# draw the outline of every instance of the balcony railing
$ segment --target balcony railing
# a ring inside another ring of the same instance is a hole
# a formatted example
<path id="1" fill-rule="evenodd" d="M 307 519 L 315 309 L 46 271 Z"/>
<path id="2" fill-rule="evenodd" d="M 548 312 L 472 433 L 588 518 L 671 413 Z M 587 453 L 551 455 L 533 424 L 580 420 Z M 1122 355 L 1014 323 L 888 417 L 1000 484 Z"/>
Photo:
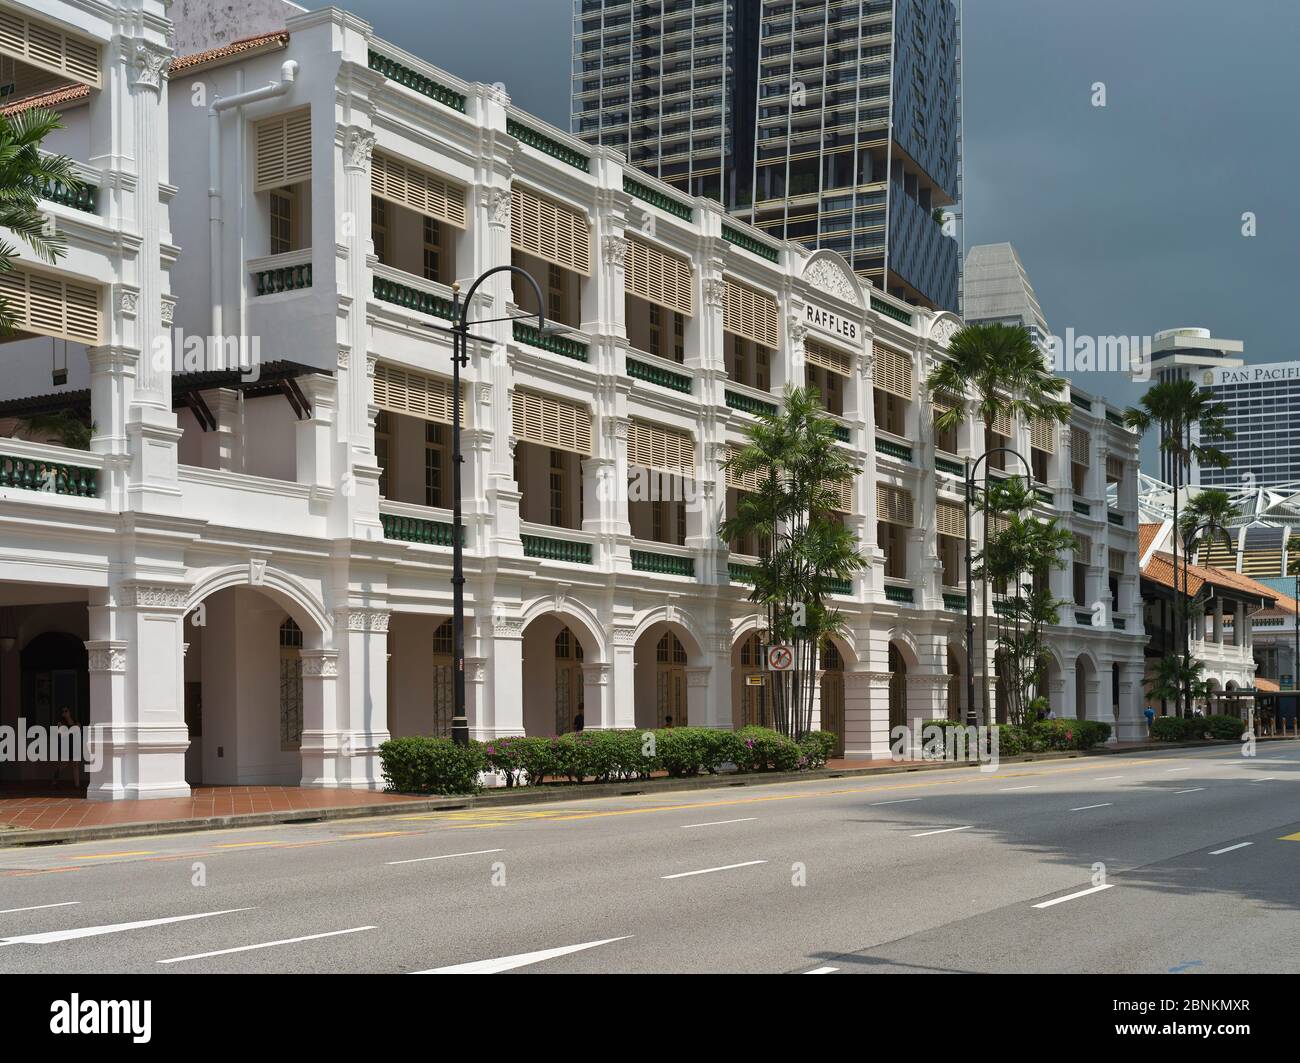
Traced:
<path id="1" fill-rule="evenodd" d="M 964 594 L 948 592 L 943 592 L 943 605 L 946 610 L 958 612 L 964 612 L 967 604 L 967 599 Z"/>
<path id="2" fill-rule="evenodd" d="M 577 564 L 592 564 L 592 544 L 585 542 L 528 534 L 522 534 L 521 538 L 525 557 Z"/>
<path id="3" fill-rule="evenodd" d="M 386 513 L 381 513 L 380 517 L 385 539 L 429 545 L 448 547 L 453 546 L 453 525 L 449 523 L 402 515 Z M 462 544 L 464 540 L 462 528 Z"/>
<path id="4" fill-rule="evenodd" d="M 58 460 L 45 456 L 22 455 L 13 451 L 35 449 L 46 450 L 45 445 L 35 445 L 9 439 L 1 444 L 11 453 L 0 453 L 0 487 L 88 498 L 99 497 L 99 468 Z"/>
<path id="5" fill-rule="evenodd" d="M 381 265 L 375 265 L 371 291 L 375 299 L 402 307 L 420 313 L 449 320 L 454 319 L 454 306 L 452 300 L 442 293 L 442 286 L 419 279 L 395 269 Z"/>
<path id="6" fill-rule="evenodd" d="M 623 182 L 625 193 L 642 200 L 688 222 L 693 220 L 693 207 L 630 177 L 625 175 Z"/>
<path id="7" fill-rule="evenodd" d="M 459 93 L 374 50 L 368 52 L 368 64 L 370 68 L 382 74 L 385 78 L 394 81 L 447 106 L 461 113 L 466 113 L 466 97 Z"/>
<path id="8" fill-rule="evenodd" d="M 693 557 L 642 550 L 632 549 L 631 554 L 631 562 L 633 570 L 663 575 L 671 575 L 694 578 L 695 573 L 695 563 Z"/>
<path id="9" fill-rule="evenodd" d="M 1077 514 L 1087 516 L 1091 516 L 1091 507 L 1089 503 L 1078 500 L 1073 500 L 1073 511 Z"/>
<path id="10" fill-rule="evenodd" d="M 728 562 L 728 576 L 731 583 L 737 583 L 747 585 L 753 585 L 756 581 L 757 570 L 756 566 L 735 562 Z"/>
<path id="11" fill-rule="evenodd" d="M 513 336 L 515 341 L 545 350 L 552 353 L 583 362 L 589 361 L 589 345 L 565 336 L 545 334 L 535 326 L 517 321 L 513 323 Z"/>
<path id="12" fill-rule="evenodd" d="M 312 288 L 311 248 L 281 254 L 250 260 L 248 267 L 254 281 L 254 296 L 262 296 Z"/>
<path id="13" fill-rule="evenodd" d="M 872 296 L 871 301 L 871 308 L 875 311 L 910 326 L 913 322 L 913 315 L 879 298 Z"/>
<path id="14" fill-rule="evenodd" d="M 938 471 L 944 472 L 964 479 L 965 475 L 965 467 L 962 462 L 938 456 L 935 457 L 935 466 Z"/>
<path id="15" fill-rule="evenodd" d="M 744 393 L 727 389 L 725 393 L 725 400 L 728 407 L 753 415 L 765 414 L 774 416 L 778 410 L 776 405 L 751 396 Z"/>
<path id="16" fill-rule="evenodd" d="M 878 453 L 909 463 L 913 461 L 913 451 L 911 447 L 900 441 L 877 435 L 875 442 L 875 448 Z"/>
<path id="17" fill-rule="evenodd" d="M 884 593 L 887 600 L 893 602 L 910 604 L 914 602 L 914 592 L 912 587 L 907 585 L 887 582 L 884 587 Z"/>
<path id="18" fill-rule="evenodd" d="M 72 188 L 62 182 L 46 182 L 39 193 L 40 198 L 91 214 L 97 213 L 97 197 L 98 189 L 93 185 L 83 183 L 80 187 Z"/>
<path id="19" fill-rule="evenodd" d="M 732 244 L 770 261 L 775 262 L 779 261 L 779 251 L 775 248 L 752 236 L 732 226 L 722 225 L 722 238 Z"/>
<path id="20" fill-rule="evenodd" d="M 584 172 L 589 172 L 590 160 L 586 155 L 553 137 L 527 126 L 511 117 L 507 117 L 507 134 L 541 152 Z"/>
<path id="21" fill-rule="evenodd" d="M 1109 524 L 1118 527 L 1124 527 L 1124 518 L 1122 514 L 1112 511 L 1107 513 L 1107 519 Z"/>
<path id="22" fill-rule="evenodd" d="M 691 377 L 672 371 L 654 364 L 629 357 L 626 361 L 627 373 L 629 377 L 686 394 L 693 392 L 693 382 Z"/>

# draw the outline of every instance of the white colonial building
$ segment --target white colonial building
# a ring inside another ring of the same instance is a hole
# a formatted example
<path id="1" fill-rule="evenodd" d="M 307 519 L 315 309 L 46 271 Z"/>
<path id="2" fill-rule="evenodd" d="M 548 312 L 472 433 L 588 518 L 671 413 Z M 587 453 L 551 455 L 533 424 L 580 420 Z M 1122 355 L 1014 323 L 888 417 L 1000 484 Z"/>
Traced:
<path id="1" fill-rule="evenodd" d="M 380 785 L 377 746 L 391 735 L 446 733 L 450 719 L 450 285 L 512 263 L 538 279 L 554 331 L 525 320 L 474 325 L 463 389 L 468 711 L 474 737 L 565 732 L 581 710 L 587 729 L 682 724 L 734 727 L 760 718 L 755 606 L 747 600 L 753 544 L 720 542 L 716 525 L 749 487 L 722 468 L 758 410 L 776 407 L 787 384 L 818 387 L 863 471 L 841 491 L 842 515 L 873 564 L 835 597 L 848 622 L 823 655 L 819 715 L 850 757 L 887 757 L 891 724 L 959 713 L 965 690 L 962 459 L 1005 444 L 1030 457 L 1043 508 L 1075 530 L 1079 551 L 1051 580 L 1068 607 L 1052 634 L 1051 696 L 1060 714 L 1117 722 L 1120 738 L 1141 734 L 1142 623 L 1137 570 L 1137 440 L 1104 403 L 1075 391 L 1071 426 L 1006 424 L 936 435 L 926 377 L 961 322 L 865 289 L 839 256 L 779 243 L 515 108 L 498 88 L 466 83 L 375 36 L 366 22 L 336 9 L 289 14 L 283 30 L 174 59 L 162 1 L 0 3 L 0 26 L 21 20 L 30 39 L 62 33 L 67 56 L 91 57 L 55 70 L 33 55 L 18 65 L 58 79 L 51 96 L 68 126 L 49 146 L 76 159 L 94 194 L 48 205 L 71 249 L 54 267 L 27 256 L 4 290 L 22 313 L 22 335 L 6 345 L 0 452 L 0 715 L 47 723 L 65 708 L 106 730 L 109 756 L 88 790 L 96 798 L 180 795 L 196 784 Z M 523 280 L 498 272 L 479 290 L 471 321 L 536 310 Z M 67 410 L 94 428 L 89 451 L 58 445 L 31 418 Z M 0 764 L 0 779 L 34 778 L 41 766 Z"/>

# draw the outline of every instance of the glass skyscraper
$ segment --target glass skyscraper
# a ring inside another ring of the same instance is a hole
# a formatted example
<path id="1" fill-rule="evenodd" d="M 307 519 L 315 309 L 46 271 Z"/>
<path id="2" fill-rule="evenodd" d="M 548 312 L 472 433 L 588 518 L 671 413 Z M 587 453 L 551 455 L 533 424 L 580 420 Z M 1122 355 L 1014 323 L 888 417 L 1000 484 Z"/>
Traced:
<path id="1" fill-rule="evenodd" d="M 576 136 L 626 152 L 631 162 L 686 192 L 718 199 L 727 209 L 772 235 L 838 251 L 879 288 L 922 306 L 958 309 L 960 197 L 960 13 L 951 0 L 575 0 L 571 125 Z"/>
<path id="2" fill-rule="evenodd" d="M 1300 444 L 1295 429 L 1300 422 L 1300 361 L 1206 369 L 1200 379 L 1201 387 L 1228 408 L 1224 421 L 1233 434 L 1233 439 L 1212 444 L 1230 457 L 1231 463 L 1225 470 L 1201 465 L 1197 482 L 1200 486 L 1232 489 L 1276 486 L 1300 481 Z"/>

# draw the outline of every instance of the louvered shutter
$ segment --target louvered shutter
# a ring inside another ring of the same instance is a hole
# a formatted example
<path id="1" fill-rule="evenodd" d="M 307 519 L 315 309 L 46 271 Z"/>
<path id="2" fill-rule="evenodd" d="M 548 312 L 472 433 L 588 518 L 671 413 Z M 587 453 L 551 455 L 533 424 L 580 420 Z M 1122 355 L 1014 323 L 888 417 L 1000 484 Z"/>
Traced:
<path id="1" fill-rule="evenodd" d="M 876 347 L 873 369 L 873 383 L 875 387 L 910 401 L 913 397 L 913 375 L 911 358 L 888 348 Z"/>
<path id="2" fill-rule="evenodd" d="M 589 407 L 517 387 L 512 398 L 512 431 L 517 440 L 591 456 L 592 451 L 592 425 Z"/>
<path id="3" fill-rule="evenodd" d="M 1087 466 L 1091 460 L 1091 438 L 1089 432 L 1081 428 L 1071 427 L 1072 463 Z"/>
<path id="4" fill-rule="evenodd" d="M 383 153 L 375 152 L 372 159 L 371 182 L 372 192 L 375 196 L 411 209 L 419 213 L 462 229 L 466 227 L 465 189 L 433 173 Z"/>
<path id="5" fill-rule="evenodd" d="M 839 350 L 815 340 L 807 339 L 805 343 L 805 356 L 807 363 L 844 376 L 849 376 L 851 369 L 852 356 L 848 353 Z"/>
<path id="6" fill-rule="evenodd" d="M 823 482 L 823 486 L 834 492 L 835 496 L 832 507 L 835 511 L 848 514 L 854 512 L 853 501 L 853 482 L 851 477 L 847 477 L 843 480 Z"/>
<path id="7" fill-rule="evenodd" d="M 629 237 L 624 274 L 625 292 L 688 317 L 693 316 L 693 276 L 690 262 L 681 256 L 665 251 Z"/>
<path id="8" fill-rule="evenodd" d="M 0 10 L 0 53 L 55 74 L 61 75 L 95 88 L 101 87 L 100 54 L 99 44 L 66 34 L 52 26 L 26 18 L 9 9 Z"/>
<path id="9" fill-rule="evenodd" d="M 100 305 L 100 290 L 97 286 L 15 266 L 8 272 L 0 273 L 0 294 L 13 318 L 15 330 L 65 339 L 94 346 L 102 342 L 102 331 Z"/>
<path id="10" fill-rule="evenodd" d="M 585 275 L 590 275 L 590 238 L 588 222 L 585 214 L 540 196 L 515 184 L 512 189 L 511 224 L 511 242 L 513 247 L 549 262 Z"/>
<path id="11" fill-rule="evenodd" d="M 1108 559 L 1109 571 L 1118 574 L 1123 574 L 1125 571 L 1125 555 L 1123 551 L 1112 549 L 1108 551 Z"/>
<path id="12" fill-rule="evenodd" d="M 1087 535 L 1080 533 L 1074 533 L 1075 543 L 1075 560 L 1087 564 L 1091 564 L 1092 543 L 1091 538 Z"/>
<path id="13" fill-rule="evenodd" d="M 728 488 L 733 488 L 745 491 L 756 491 L 760 489 L 761 483 L 760 478 L 762 474 L 757 469 L 742 475 L 729 466 L 726 470 L 726 483 Z M 728 445 L 727 450 L 727 459 L 729 460 L 735 457 L 739 452 L 738 448 Z"/>
<path id="14" fill-rule="evenodd" d="M 913 526 L 913 501 L 911 493 L 905 489 L 886 484 L 877 483 L 877 516 L 879 520 L 908 527 Z"/>
<path id="15" fill-rule="evenodd" d="M 1107 456 L 1106 461 L 1106 470 L 1108 479 L 1114 482 L 1122 481 L 1124 474 L 1124 462 L 1122 458 L 1111 456 Z"/>
<path id="16" fill-rule="evenodd" d="M 779 344 L 778 313 L 777 301 L 774 297 L 724 277 L 725 294 L 724 305 L 724 331 L 750 340 L 770 349 L 776 349 Z"/>
<path id="17" fill-rule="evenodd" d="M 380 362 L 376 364 L 374 380 L 374 404 L 382 410 L 413 416 L 429 421 L 446 424 L 452 424 L 453 393 L 451 381 L 444 378 L 436 377 L 400 368 Z M 464 385 L 462 386 L 461 425 L 465 423 Z"/>
<path id="18" fill-rule="evenodd" d="M 634 420 L 629 422 L 628 439 L 628 464 L 647 468 L 679 473 L 693 478 L 695 474 L 695 450 L 693 437 L 689 433 Z"/>
<path id="19" fill-rule="evenodd" d="M 1056 423 L 1053 419 L 1036 417 L 1031 420 L 1030 430 L 1032 447 L 1049 454 L 1054 454 L 1056 449 Z"/>
<path id="20" fill-rule="evenodd" d="M 1010 520 L 1007 516 L 995 513 L 990 513 L 987 518 L 988 522 L 987 531 L 988 535 L 998 535 L 1010 529 Z"/>
<path id="21" fill-rule="evenodd" d="M 949 500 L 939 499 L 936 504 L 936 530 L 938 534 L 964 539 L 966 534 L 966 526 L 964 505 Z"/>
<path id="22" fill-rule="evenodd" d="M 991 427 L 991 431 L 995 434 L 1008 439 L 1012 436 L 1012 423 L 1009 415 L 1005 413 L 999 413 L 994 417 Z"/>
<path id="23" fill-rule="evenodd" d="M 260 191 L 290 185 L 309 180 L 312 175 L 310 109 L 305 109 L 257 121 L 255 128 L 255 190 Z"/>
<path id="24" fill-rule="evenodd" d="M 952 394 L 937 392 L 933 396 L 932 401 L 932 405 L 935 412 L 940 413 L 944 413 L 958 406 L 960 401 Z"/>

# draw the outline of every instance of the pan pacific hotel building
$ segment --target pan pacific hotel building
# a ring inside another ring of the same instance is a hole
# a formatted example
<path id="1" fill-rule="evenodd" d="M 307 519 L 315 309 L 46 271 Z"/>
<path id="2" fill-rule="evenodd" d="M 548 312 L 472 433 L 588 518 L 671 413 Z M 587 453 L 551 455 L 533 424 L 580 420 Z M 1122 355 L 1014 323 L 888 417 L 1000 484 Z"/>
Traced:
<path id="1" fill-rule="evenodd" d="M 1201 386 L 1227 407 L 1225 422 L 1233 438 L 1214 444 L 1231 458 L 1231 464 L 1225 469 L 1206 467 L 1199 470 L 1199 485 L 1206 487 L 1229 488 L 1270 486 L 1300 481 L 1300 443 L 1296 437 L 1296 426 L 1300 421 L 1300 361 L 1207 368 L 1198 377 Z"/>

